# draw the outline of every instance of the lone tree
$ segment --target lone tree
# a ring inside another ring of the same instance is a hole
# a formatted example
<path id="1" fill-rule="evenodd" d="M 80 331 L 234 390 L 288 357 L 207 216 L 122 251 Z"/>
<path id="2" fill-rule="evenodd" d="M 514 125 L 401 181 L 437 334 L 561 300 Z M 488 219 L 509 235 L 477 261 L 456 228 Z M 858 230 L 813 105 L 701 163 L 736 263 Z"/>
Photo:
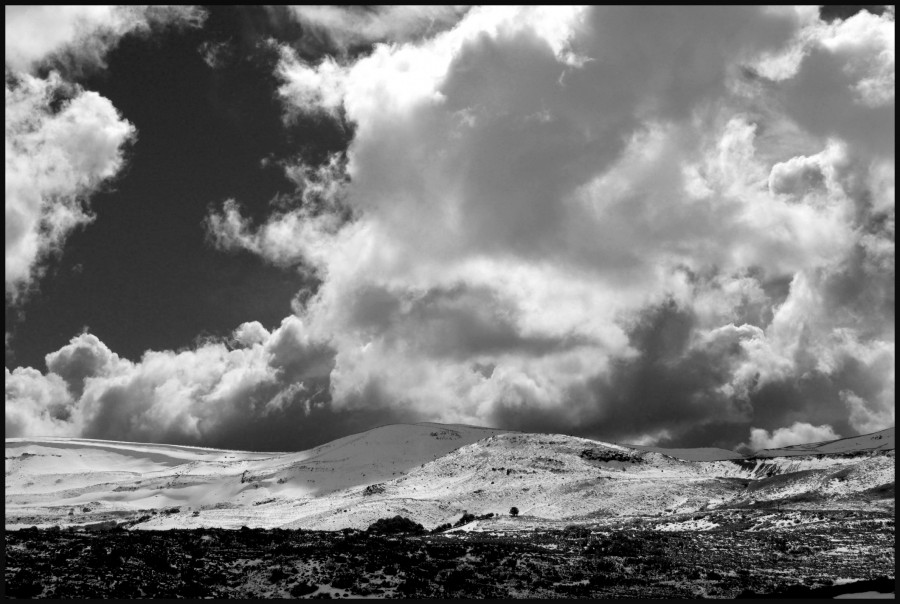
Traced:
<path id="1" fill-rule="evenodd" d="M 509 512 L 510 516 L 514 517 L 518 516 L 519 512 L 518 508 L 514 506 L 510 508 Z"/>

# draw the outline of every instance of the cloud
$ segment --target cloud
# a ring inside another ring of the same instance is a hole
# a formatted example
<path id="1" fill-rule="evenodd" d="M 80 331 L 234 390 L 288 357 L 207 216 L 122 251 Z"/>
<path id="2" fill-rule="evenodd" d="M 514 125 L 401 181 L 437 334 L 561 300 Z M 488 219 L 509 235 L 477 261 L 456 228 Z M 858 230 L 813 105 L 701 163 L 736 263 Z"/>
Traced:
<path id="1" fill-rule="evenodd" d="M 882 429 L 886 426 L 892 426 L 895 422 L 895 382 L 893 372 L 891 372 L 891 380 L 885 389 L 873 398 L 871 403 L 851 391 L 844 390 L 840 392 L 840 396 L 850 412 L 849 422 L 854 429 L 862 434 L 874 432 Z"/>
<path id="2" fill-rule="evenodd" d="M 123 361 L 95 336 L 89 333 L 85 333 L 72 339 L 69 344 L 56 351 L 46 355 L 46 364 L 50 373 L 58 376 L 63 379 L 74 400 L 80 398 L 84 391 L 86 379 L 101 376 L 108 376 L 116 373 L 120 367 Z"/>
<path id="3" fill-rule="evenodd" d="M 734 447 L 753 421 L 776 427 L 795 416 L 834 418 L 851 430 L 839 390 L 851 383 L 884 384 L 884 367 L 864 359 L 893 352 L 886 284 L 894 275 L 886 263 L 893 235 L 870 216 L 893 212 L 883 193 L 875 211 L 871 192 L 890 191 L 893 176 L 877 149 L 869 150 L 873 163 L 851 159 L 858 143 L 834 130 L 808 130 L 779 104 L 797 92 L 795 79 L 807 77 L 808 57 L 831 48 L 824 40 L 836 35 L 806 9 L 671 9 L 664 20 L 656 9 L 604 8 L 586 10 L 473 8 L 455 28 L 426 40 L 380 47 L 352 62 L 304 63 L 285 48 L 279 70 L 287 115 L 325 113 L 354 126 L 341 195 L 354 220 L 326 233 L 298 210 L 276 213 L 256 228 L 226 205 L 233 227 L 210 230 L 277 263 L 315 268 L 324 283 L 299 311 L 315 333 L 330 338 L 337 351 L 331 387 L 335 407 L 363 408 L 374 402 L 414 410 L 429 419 L 491 423 L 523 429 L 551 429 L 622 439 L 656 438 L 670 443 L 709 444 L 709 425 L 724 426 L 721 445 Z M 795 72 L 769 81 L 749 79 L 745 69 L 802 45 Z M 796 394 L 779 408 L 760 400 L 765 388 Z M 833 379 L 833 394 L 816 407 L 818 388 Z M 859 112 L 873 111 L 872 103 L 859 103 Z M 860 37 L 865 27 L 846 30 Z"/>
<path id="4" fill-rule="evenodd" d="M 52 254 L 60 252 L 67 237 L 75 229 L 93 221 L 88 200 L 122 169 L 126 144 L 135 141 L 136 127 L 121 116 L 109 100 L 66 80 L 68 74 L 105 67 L 105 56 L 126 34 L 145 34 L 165 26 L 199 26 L 205 17 L 204 11 L 193 7 L 37 6 L 6 6 L 6 27 L 6 257 L 6 298 L 15 304 L 43 273 L 43 264 Z M 38 68 L 53 68 L 46 77 L 37 77 Z"/>
<path id="5" fill-rule="evenodd" d="M 105 56 L 125 34 L 150 32 L 154 28 L 171 25 L 184 26 L 199 26 L 205 20 L 205 12 L 196 7 L 182 6 L 6 6 L 5 11 L 5 60 L 7 67 L 20 72 L 28 72 L 50 57 L 76 68 L 89 68 L 104 67 Z"/>
<path id="6" fill-rule="evenodd" d="M 286 166 L 286 176 L 298 185 L 297 199 L 300 206 L 280 211 L 270 217 L 265 224 L 254 230 L 248 221 L 242 216 L 240 205 L 234 200 L 225 201 L 221 210 L 210 212 L 205 219 L 206 236 L 213 246 L 223 250 L 247 250 L 265 257 L 276 265 L 293 266 L 304 264 L 321 269 L 332 252 L 334 235 L 350 220 L 352 212 L 343 201 L 343 192 L 346 184 L 345 163 L 340 155 L 336 154 L 316 170 L 302 164 Z"/>
<path id="7" fill-rule="evenodd" d="M 84 434 L 130 434 L 140 438 L 234 444 L 241 417 L 260 430 L 308 435 L 314 420 L 332 429 L 402 417 L 565 433 L 674 446 L 737 446 L 754 429 L 757 441 L 883 428 L 894 418 L 885 401 L 893 401 L 893 129 L 883 128 L 870 145 L 861 134 L 894 107 L 883 93 L 882 51 L 893 47 L 882 26 L 893 14 L 824 24 L 813 9 L 741 7 L 647 7 L 535 8 L 473 7 L 449 30 L 374 46 L 364 54 L 308 62 L 284 46 L 277 71 L 287 120 L 310 115 L 343 121 L 353 137 L 347 150 L 319 167 L 302 164 L 284 167 L 299 187 L 294 200 L 280 199 L 267 219 L 252 222 L 234 199 L 211 211 L 205 224 L 210 242 L 222 250 L 249 250 L 272 263 L 314 274 L 322 284 L 294 300 L 296 314 L 271 333 L 258 324 L 244 324 L 228 343 L 211 343 L 180 353 L 149 352 L 122 376 L 86 378 L 72 428 Z M 818 84 L 845 98 L 814 117 L 802 114 Z"/>
<path id="8" fill-rule="evenodd" d="M 297 440 L 316 438 L 316 423 L 321 421 L 323 432 L 336 436 L 340 430 L 327 424 L 340 416 L 326 410 L 328 377 L 334 365 L 333 352 L 327 344 L 312 340 L 300 319 L 289 317 L 271 333 L 254 321 L 238 327 L 229 341 L 210 341 L 194 349 L 178 351 L 149 351 L 136 363 L 113 354 L 96 336 L 84 332 L 58 351 L 47 355 L 47 372 L 43 374 L 32 368 L 18 368 L 6 376 L 6 436 L 57 434 L 109 439 L 174 443 L 296 448 Z"/>
<path id="9" fill-rule="evenodd" d="M 125 145 L 135 137 L 135 126 L 122 118 L 108 100 L 97 94 L 63 82 L 55 72 L 44 80 L 25 74 L 6 78 L 6 210 L 5 269 L 7 298 L 17 299 L 41 272 L 41 263 L 51 253 L 58 252 L 71 231 L 93 220 L 88 203 L 88 198 L 121 169 Z"/>
<path id="10" fill-rule="evenodd" d="M 755 428 L 751 429 L 751 435 L 749 445 L 754 451 L 770 448 L 779 448 L 799 444 L 827 441 L 839 439 L 840 435 L 836 434 L 830 425 L 815 426 L 804 422 L 795 422 L 792 426 L 777 429 L 770 433 L 766 430 Z"/>
<path id="11" fill-rule="evenodd" d="M 305 27 L 305 35 L 311 35 L 318 41 L 337 51 L 345 52 L 352 47 L 377 42 L 397 43 L 430 36 L 455 24 L 469 8 L 465 6 L 384 6 L 356 7 L 313 5 L 289 6 L 290 14 Z"/>
<path id="12" fill-rule="evenodd" d="M 55 375 L 43 375 L 35 369 L 18 367 L 12 371 L 5 369 L 5 433 L 7 437 L 33 435 L 77 435 L 79 431 L 75 430 L 69 420 L 72 410 L 72 401 L 63 378 Z"/>
<path id="13" fill-rule="evenodd" d="M 862 10 L 850 18 L 829 23 L 813 22 L 798 35 L 801 50 L 795 53 L 795 63 L 779 86 L 779 95 L 787 114 L 803 128 L 820 136 L 834 136 L 854 145 L 854 151 L 868 155 L 873 153 L 893 157 L 894 149 L 895 55 L 894 14 L 886 12 L 878 16 Z"/>

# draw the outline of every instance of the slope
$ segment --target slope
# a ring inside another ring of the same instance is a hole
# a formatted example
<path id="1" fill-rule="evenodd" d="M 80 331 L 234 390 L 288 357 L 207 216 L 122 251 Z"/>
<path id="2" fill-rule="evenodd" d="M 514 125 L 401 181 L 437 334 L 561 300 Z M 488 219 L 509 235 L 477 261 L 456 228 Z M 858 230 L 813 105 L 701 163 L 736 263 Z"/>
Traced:
<path id="1" fill-rule="evenodd" d="M 851 507 L 892 506 L 894 471 L 893 430 L 837 441 L 793 447 L 789 456 L 716 459 L 722 452 L 631 447 L 558 434 L 527 434 L 468 426 L 421 423 L 384 426 L 298 453 L 258 453 L 73 439 L 8 439 L 6 463 L 6 527 L 29 525 L 71 525 L 116 521 L 147 529 L 214 526 L 236 528 L 242 526 L 320 529 L 365 528 L 377 519 L 400 514 L 430 527 L 458 519 L 463 512 L 504 514 L 514 505 L 525 516 L 546 521 L 586 522 L 624 516 L 658 516 L 716 508 L 777 505 Z"/>
<path id="2" fill-rule="evenodd" d="M 895 428 L 893 427 L 878 432 L 829 441 L 801 444 L 771 449 L 764 449 L 756 452 L 752 457 L 779 457 L 799 455 L 836 454 L 850 454 L 865 451 L 882 451 L 895 450 Z"/>

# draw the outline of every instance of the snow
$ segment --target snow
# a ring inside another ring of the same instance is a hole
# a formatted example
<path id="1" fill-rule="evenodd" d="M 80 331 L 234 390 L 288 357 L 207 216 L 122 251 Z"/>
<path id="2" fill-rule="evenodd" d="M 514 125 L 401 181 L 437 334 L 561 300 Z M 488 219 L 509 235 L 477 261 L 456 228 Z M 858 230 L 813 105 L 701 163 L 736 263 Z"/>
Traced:
<path id="1" fill-rule="evenodd" d="M 343 438 L 307 451 L 291 453 L 260 453 L 80 439 L 51 438 L 6 439 L 6 526 L 74 525 L 109 520 L 143 520 L 133 528 L 148 529 L 249 526 L 318 529 L 365 528 L 377 519 L 397 515 L 408 517 L 428 528 L 458 520 L 464 511 L 480 516 L 493 511 L 496 518 L 459 527 L 458 532 L 493 530 L 500 526 L 514 530 L 531 520 L 567 522 L 626 516 L 655 516 L 698 511 L 735 502 L 774 500 L 808 492 L 841 502 L 861 492 L 893 481 L 894 453 L 853 457 L 829 456 L 780 457 L 751 460 L 712 459 L 708 449 L 678 450 L 680 457 L 654 448 L 627 447 L 559 434 L 528 434 L 468 426 L 425 423 L 389 425 Z M 706 521 L 673 522 L 668 530 L 707 530 Z M 605 462 L 602 451 L 625 452 L 624 456 Z M 521 518 L 508 518 L 512 506 L 519 507 Z M 872 444 L 859 439 L 840 448 Z M 585 450 L 599 451 L 602 455 L 581 457 Z"/>
<path id="2" fill-rule="evenodd" d="M 710 530 L 719 526 L 719 525 L 704 518 L 705 519 L 693 520 L 688 520 L 663 524 L 656 527 L 656 530 L 669 532 L 688 531 L 701 531 Z"/>
<path id="3" fill-rule="evenodd" d="M 895 450 L 895 428 L 892 427 L 875 433 L 839 439 L 831 441 L 793 445 L 775 449 L 765 449 L 755 453 L 755 457 L 774 457 L 798 455 L 836 454 L 872 451 L 880 451 Z"/>
<path id="4" fill-rule="evenodd" d="M 694 448 L 690 449 L 680 448 L 667 448 L 637 445 L 630 445 L 632 448 L 644 451 L 651 451 L 666 455 L 680 460 L 700 462 L 707 461 L 719 461 L 733 459 L 742 459 L 744 456 L 734 451 L 718 448 Z"/>

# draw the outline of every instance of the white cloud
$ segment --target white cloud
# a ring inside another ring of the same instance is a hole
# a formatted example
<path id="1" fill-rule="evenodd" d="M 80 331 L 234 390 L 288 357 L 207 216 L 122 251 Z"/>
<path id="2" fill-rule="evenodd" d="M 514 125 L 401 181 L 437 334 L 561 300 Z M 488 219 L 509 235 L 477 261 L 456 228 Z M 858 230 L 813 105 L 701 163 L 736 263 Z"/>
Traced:
<path id="1" fill-rule="evenodd" d="M 76 64 L 103 67 L 106 53 L 117 44 L 121 37 L 130 33 L 145 33 L 158 26 L 173 25 L 198 26 L 205 18 L 205 12 L 195 7 L 183 6 L 5 6 L 5 60 L 7 67 L 22 72 L 30 71 L 49 56 L 66 52 Z"/>
<path id="2" fill-rule="evenodd" d="M 299 207 L 278 212 L 269 218 L 265 224 L 254 230 L 249 221 L 242 216 L 239 204 L 234 200 L 226 201 L 221 211 L 209 213 L 205 225 L 208 238 L 216 247 L 226 250 L 244 249 L 261 255 L 276 264 L 286 266 L 309 264 L 315 269 L 323 270 L 333 250 L 335 235 L 350 217 L 350 211 L 342 199 L 346 184 L 345 167 L 340 155 L 334 155 L 327 163 L 315 170 L 301 164 L 286 166 L 286 176 L 297 184 Z"/>
<path id="3" fill-rule="evenodd" d="M 377 42 L 403 42 L 416 38 L 432 35 L 456 23 L 469 7 L 463 6 L 374 6 L 358 7 L 315 5 L 297 5 L 289 7 L 292 15 L 303 25 L 307 35 L 311 34 L 324 39 L 339 51 L 346 51 L 350 46 Z"/>
<path id="4" fill-rule="evenodd" d="M 76 435 L 79 431 L 69 420 L 72 409 L 72 401 L 62 377 L 51 375 L 44 376 L 35 369 L 18 367 L 12 372 L 6 367 L 5 384 L 5 434 L 9 437 L 25 435 Z"/>
<path id="5" fill-rule="evenodd" d="M 846 71 L 852 61 L 887 48 L 886 37 L 866 46 L 862 38 L 882 21 L 862 20 L 834 33 L 806 9 L 743 7 L 594 7 L 586 9 L 488 7 L 471 9 L 454 27 L 438 34 L 378 45 L 362 57 L 306 64 L 285 48 L 277 71 L 287 115 L 322 111 L 353 126 L 348 150 L 321 168 L 287 168 L 300 189 L 296 205 L 281 203 L 269 218 L 254 226 L 232 199 L 206 220 L 210 240 L 222 249 L 246 249 L 275 263 L 314 272 L 322 286 L 271 334 L 259 324 L 244 323 L 233 336 L 238 349 L 214 343 L 178 353 L 150 353 L 123 375 L 89 378 L 78 406 L 84 433 L 126 433 L 150 439 L 223 437 L 242 414 L 253 422 L 294 412 L 298 423 L 324 399 L 331 414 L 400 413 L 420 418 L 571 432 L 620 439 L 734 446 L 752 425 L 792 427 L 751 432 L 754 444 L 823 439 L 888 421 L 881 402 L 893 397 L 893 263 L 893 134 L 885 127 L 870 146 L 862 134 L 892 104 L 857 84 L 885 76 L 878 63 Z M 795 50 L 804 39 L 794 66 L 765 81 L 743 69 Z M 847 106 L 829 105 L 814 117 L 817 84 L 842 96 Z"/>
<path id="6" fill-rule="evenodd" d="M 16 302 L 42 272 L 42 262 L 52 253 L 58 253 L 71 231 L 92 221 L 89 198 L 123 167 L 123 147 L 135 138 L 135 126 L 120 116 L 108 99 L 66 81 L 59 73 L 104 67 L 106 54 L 128 33 L 146 34 L 155 28 L 170 26 L 196 26 L 202 23 L 206 13 L 194 7 L 110 6 L 6 6 L 6 299 Z M 31 73 L 46 63 L 55 68 L 44 80 Z"/>
<path id="7" fill-rule="evenodd" d="M 764 429 L 752 428 L 749 446 L 755 451 L 770 448 L 779 448 L 799 444 L 827 441 L 839 439 L 840 435 L 836 434 L 830 425 L 815 426 L 804 422 L 796 422 L 789 427 L 778 428 L 770 433 Z"/>
<path id="8" fill-rule="evenodd" d="M 854 429 L 863 434 L 879 431 L 895 425 L 895 384 L 892 373 L 889 388 L 885 388 L 871 403 L 851 391 L 841 391 L 840 396 L 850 412 L 850 422 Z"/>
<path id="9" fill-rule="evenodd" d="M 257 321 L 242 323 L 234 332 L 234 340 L 239 344 L 243 346 L 250 346 L 263 343 L 267 341 L 271 335 L 269 331 Z"/>
<path id="10" fill-rule="evenodd" d="M 861 10 L 850 18 L 827 24 L 820 21 L 808 25 L 797 34 L 802 50 L 795 68 L 789 77 L 778 83 L 779 96 L 788 115 L 811 133 L 839 138 L 853 146 L 852 153 L 867 155 L 878 154 L 894 157 L 895 31 L 894 14 L 887 12 L 879 16 Z"/>
<path id="11" fill-rule="evenodd" d="M 776 420 L 798 411 L 830 418 L 842 404 L 837 396 L 817 409 L 801 391 L 793 405 L 779 410 L 754 399 L 762 387 L 805 388 L 798 380 L 812 371 L 840 382 L 853 362 L 868 383 L 883 383 L 883 367 L 863 360 L 877 351 L 892 358 L 893 344 L 880 314 L 868 317 L 846 307 L 850 280 L 883 280 L 892 243 L 885 232 L 863 233 L 861 207 L 892 213 L 893 174 L 877 146 L 868 152 L 873 164 L 853 158 L 861 140 L 842 137 L 852 123 L 823 130 L 780 110 L 779 96 L 794 102 L 818 81 L 856 95 L 865 69 L 846 79 L 846 62 L 888 46 L 881 24 L 866 17 L 829 30 L 812 11 L 788 9 L 599 8 L 578 10 L 491 7 L 471 10 L 453 29 L 422 41 L 379 46 L 354 62 L 306 65 L 285 49 L 279 69 L 287 113 L 325 111 L 352 122 L 355 134 L 347 154 L 347 177 L 340 199 L 354 212 L 352 222 L 326 232 L 299 210 L 278 213 L 256 230 L 227 205 L 213 233 L 272 260 L 313 266 L 324 283 L 300 311 L 312 332 L 334 344 L 337 359 L 331 382 L 334 405 L 360 408 L 379 400 L 440 420 L 536 422 L 554 413 L 561 426 L 616 426 L 637 438 L 679 422 L 670 437 L 712 421 L 748 422 L 756 403 Z M 624 397 L 639 396 L 642 387 L 629 376 L 645 370 L 669 403 L 633 399 L 629 405 L 657 409 L 658 420 L 612 421 Z M 685 329 L 659 363 L 638 334 L 666 300 L 674 300 L 680 311 L 660 316 L 654 330 Z M 794 51 L 795 64 L 778 74 L 778 85 L 745 85 L 742 65 L 758 65 Z M 847 119 L 878 109 L 873 103 L 858 103 Z M 852 260 L 867 249 L 867 277 Z M 819 54 L 837 74 L 814 70 Z M 878 29 L 877 41 L 862 43 L 868 26 Z"/>
<path id="12" fill-rule="evenodd" d="M 299 429 L 292 424 L 310 414 L 314 405 L 321 404 L 333 362 L 333 352 L 325 345 L 312 340 L 300 319 L 289 317 L 271 333 L 256 322 L 242 324 L 232 336 L 233 348 L 224 342 L 211 341 L 192 350 L 172 351 L 148 351 L 138 363 L 122 359 L 110 351 L 96 336 L 82 333 L 58 351 L 47 355 L 48 373 L 42 374 L 33 368 L 18 368 L 6 376 L 6 436 L 56 434 L 140 441 L 196 443 L 221 442 L 251 435 L 258 440 L 268 431 L 283 432 L 282 438 Z M 294 420 L 283 425 L 286 415 Z"/>
<path id="13" fill-rule="evenodd" d="M 893 17 L 888 15 L 878 16 L 866 11 L 860 11 L 848 19 L 840 21 L 824 29 L 819 38 L 819 44 L 831 53 L 842 60 L 844 64 L 844 74 L 851 77 L 855 82 L 852 87 L 858 102 L 871 107 L 893 104 L 895 95 L 895 26 Z"/>
<path id="14" fill-rule="evenodd" d="M 128 33 L 146 33 L 159 26 L 199 26 L 206 14 L 194 7 L 100 6 L 6 6 L 6 198 L 5 279 L 7 299 L 16 303 L 42 273 L 42 263 L 50 254 L 59 252 L 71 231 L 92 221 L 89 198 L 122 169 L 124 146 L 135 138 L 135 127 L 121 116 L 108 99 L 66 81 L 59 73 L 105 66 L 105 55 Z M 55 69 L 44 80 L 30 73 L 48 60 Z"/>
<path id="15" fill-rule="evenodd" d="M 123 162 L 123 147 L 136 134 L 133 125 L 121 117 L 109 101 L 100 95 L 66 84 L 54 73 L 44 81 L 22 73 L 13 84 L 7 77 L 6 98 L 6 209 L 5 267 L 7 297 L 17 298 L 41 270 L 40 263 L 48 254 L 58 251 L 71 231 L 93 219 L 87 202 L 91 194 L 119 171 Z M 61 91 L 70 97 L 57 112 L 51 106 L 53 96 Z"/>

